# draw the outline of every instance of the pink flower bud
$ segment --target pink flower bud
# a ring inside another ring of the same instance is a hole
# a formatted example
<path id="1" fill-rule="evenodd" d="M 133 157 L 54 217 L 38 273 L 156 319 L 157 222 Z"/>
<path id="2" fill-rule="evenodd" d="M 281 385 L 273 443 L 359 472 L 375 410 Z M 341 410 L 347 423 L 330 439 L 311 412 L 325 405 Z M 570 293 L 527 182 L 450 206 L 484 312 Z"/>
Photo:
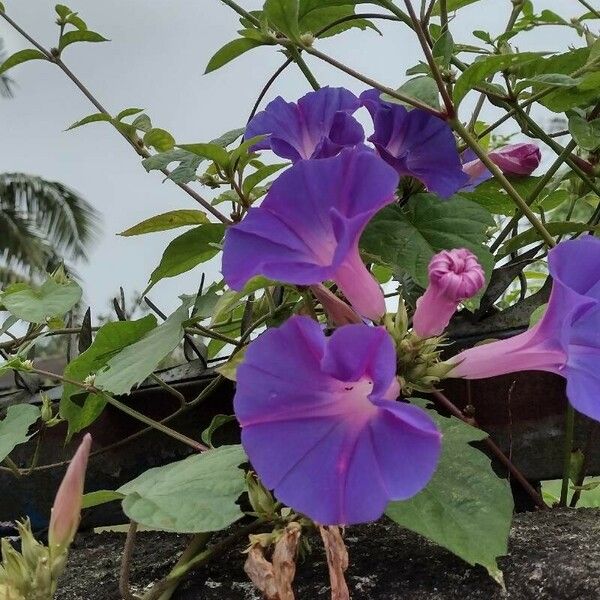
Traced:
<path id="1" fill-rule="evenodd" d="M 311 291 L 320 303 L 331 321 L 334 325 L 339 326 L 350 324 L 361 324 L 362 320 L 356 312 L 346 303 L 335 295 L 327 288 L 321 284 L 318 284 L 310 286 Z"/>
<path id="2" fill-rule="evenodd" d="M 50 549 L 68 547 L 72 541 L 79 525 L 85 476 L 89 454 L 91 449 L 92 439 L 90 434 L 86 434 L 68 467 L 64 477 L 60 485 L 52 508 L 48 536 Z"/>
<path id="3" fill-rule="evenodd" d="M 537 145 L 529 143 L 520 143 L 509 145 L 501 149 L 490 152 L 489 157 L 506 175 L 519 175 L 524 176 L 529 175 L 539 166 L 541 159 L 541 151 Z"/>
<path id="4" fill-rule="evenodd" d="M 441 251 L 432 258 L 429 264 L 429 284 L 423 296 L 417 300 L 416 309 L 413 319 L 413 330 L 419 337 L 430 337 L 440 335 L 447 326 L 459 303 L 477 294 L 485 284 L 485 274 L 475 255 L 466 248 Z"/>

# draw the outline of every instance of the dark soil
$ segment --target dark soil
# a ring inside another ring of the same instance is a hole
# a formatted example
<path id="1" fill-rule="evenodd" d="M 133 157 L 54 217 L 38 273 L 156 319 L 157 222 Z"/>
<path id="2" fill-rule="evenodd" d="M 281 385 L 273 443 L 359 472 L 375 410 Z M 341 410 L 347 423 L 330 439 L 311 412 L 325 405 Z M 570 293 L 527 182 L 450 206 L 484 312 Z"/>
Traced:
<path id="1" fill-rule="evenodd" d="M 510 542 L 510 554 L 500 560 L 506 583 L 506 593 L 490 579 L 483 568 L 469 566 L 448 552 L 387 521 L 373 525 L 349 528 L 346 532 L 346 541 L 350 554 L 350 566 L 347 577 L 353 600 L 600 600 L 600 509 L 570 509 L 518 514 L 515 519 Z M 72 552 L 68 568 L 56 597 L 60 600 L 118 600 L 118 573 L 124 535 L 111 533 L 80 535 Z M 260 596 L 248 581 L 243 571 L 244 556 L 240 546 L 194 574 L 180 586 L 173 600 L 260 600 Z M 140 533 L 136 546 L 132 577 L 133 591 L 140 591 L 167 572 L 185 545 L 186 537 L 154 533 Z M 329 600 L 327 571 L 321 547 L 315 538 L 312 555 L 300 566 L 296 579 L 297 600 Z"/>

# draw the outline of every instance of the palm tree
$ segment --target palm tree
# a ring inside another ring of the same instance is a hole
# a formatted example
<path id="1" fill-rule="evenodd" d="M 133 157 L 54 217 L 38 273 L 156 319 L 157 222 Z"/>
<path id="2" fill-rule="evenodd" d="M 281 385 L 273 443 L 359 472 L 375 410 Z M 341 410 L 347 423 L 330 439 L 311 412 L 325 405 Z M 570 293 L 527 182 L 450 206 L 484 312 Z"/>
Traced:
<path id="1" fill-rule="evenodd" d="M 73 190 L 61 183 L 46 180 L 40 177 L 21 173 L 0 173 L 0 285 L 19 280 L 34 279 L 60 262 L 87 258 L 87 249 L 99 230 L 99 214 L 89 203 Z M 12 80 L 0 74 L 0 95 L 12 97 Z M 0 65 L 4 59 L 3 44 L 0 38 Z"/>
<path id="2" fill-rule="evenodd" d="M 61 183 L 46 180 L 40 177 L 18 173 L 0 173 L 0 283 L 33 278 L 47 270 L 48 265 L 55 265 L 62 260 L 69 261 L 87 258 L 87 249 L 99 230 L 99 215 L 93 207 L 74 191 Z"/>

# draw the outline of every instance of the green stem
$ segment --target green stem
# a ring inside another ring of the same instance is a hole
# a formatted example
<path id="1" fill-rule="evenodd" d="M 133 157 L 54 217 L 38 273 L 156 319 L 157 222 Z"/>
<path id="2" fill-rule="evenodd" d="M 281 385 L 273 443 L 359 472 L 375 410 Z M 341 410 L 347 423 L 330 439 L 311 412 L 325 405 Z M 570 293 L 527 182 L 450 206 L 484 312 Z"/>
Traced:
<path id="1" fill-rule="evenodd" d="M 326 62 L 341 71 L 360 81 L 408 105 L 424 110 L 439 118 L 445 118 L 445 114 L 414 98 L 401 93 L 357 71 L 322 52 L 312 47 L 304 46 L 302 49 L 306 52 Z M 288 49 L 290 41 L 288 41 L 283 44 Z"/>
<path id="2" fill-rule="evenodd" d="M 556 246 L 553 238 L 542 223 L 530 208 L 527 203 L 503 174 L 500 168 L 495 165 L 473 135 L 456 119 L 452 119 L 450 123 L 455 131 L 460 135 L 467 144 L 475 153 L 506 191 L 516 205 L 526 217 L 537 231 L 546 244 L 550 247 Z"/>
<path id="3" fill-rule="evenodd" d="M 600 12 L 592 6 L 585 0 L 578 0 L 581 5 L 582 5 L 592 13 L 598 18 L 600 19 Z"/>
<path id="4" fill-rule="evenodd" d="M 304 60 L 301 56 L 298 50 L 295 46 L 290 45 L 288 48 L 291 56 L 298 66 L 311 86 L 315 91 L 320 89 L 320 86 L 310 69 Z"/>
<path id="5" fill-rule="evenodd" d="M 232 0 L 219 0 L 232 9 L 237 13 L 252 23 L 257 27 L 260 27 L 260 22 L 257 18 L 237 4 L 237 3 Z"/>
<path id="6" fill-rule="evenodd" d="M 559 505 L 563 507 L 567 506 L 568 493 L 570 477 L 570 466 L 574 435 L 575 411 L 572 406 L 568 403 L 565 418 L 564 453 L 563 474 L 560 499 Z"/>
<path id="7" fill-rule="evenodd" d="M 441 25 L 441 32 L 444 33 L 448 31 L 449 27 L 447 0 L 439 0 L 439 5 Z"/>
<path id="8" fill-rule="evenodd" d="M 205 564 L 211 560 L 221 555 L 232 547 L 238 540 L 242 539 L 260 528 L 265 523 L 261 518 L 252 523 L 239 529 L 220 542 L 210 547 L 194 557 L 184 564 L 175 569 L 161 582 L 155 586 L 141 598 L 144 600 L 159 600 L 161 594 L 174 584 L 176 584 L 186 575 L 191 571 Z"/>
<path id="9" fill-rule="evenodd" d="M 453 118 L 456 113 L 454 105 L 437 64 L 434 58 L 423 29 L 410 0 L 405 0 L 405 4 L 412 23 L 412 27 L 418 38 L 424 54 L 445 106 L 446 112 L 448 118 Z M 392 4 L 389 0 L 380 0 L 381 4 L 389 9 Z"/>
<path id="10" fill-rule="evenodd" d="M 184 566 L 189 562 L 196 557 L 198 553 L 204 550 L 212 534 L 210 533 L 199 533 L 194 536 L 171 571 L 172 574 Z M 170 600 L 177 588 L 181 580 L 177 579 L 169 584 L 168 586 L 161 594 L 158 598 L 158 600 Z"/>
<path id="11" fill-rule="evenodd" d="M 547 171 L 540 179 L 534 189 L 528 197 L 526 201 L 529 206 L 534 202 L 564 162 L 566 157 L 574 150 L 577 145 L 575 141 L 571 141 L 564 149 Z M 505 227 L 503 231 L 499 234 L 490 247 L 490 251 L 494 253 L 514 228 L 520 219 L 522 215 L 518 209 L 516 213 Z"/>
<path id="12" fill-rule="evenodd" d="M 189 446 L 198 452 L 207 451 L 208 447 L 170 428 L 163 424 L 152 419 L 130 407 L 99 389 L 71 379 L 64 376 L 36 368 L 32 368 L 31 372 L 59 381 L 73 385 L 90 393 L 96 394 L 106 400 L 106 402 L 135 419 Z"/>

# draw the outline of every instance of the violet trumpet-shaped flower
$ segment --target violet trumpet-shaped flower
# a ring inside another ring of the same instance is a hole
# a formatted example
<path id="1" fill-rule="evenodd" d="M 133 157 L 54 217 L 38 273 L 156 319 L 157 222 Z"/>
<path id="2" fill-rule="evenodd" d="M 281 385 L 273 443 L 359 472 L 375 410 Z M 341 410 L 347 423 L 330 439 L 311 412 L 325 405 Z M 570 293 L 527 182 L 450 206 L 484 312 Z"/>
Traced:
<path id="1" fill-rule="evenodd" d="M 506 146 L 498 150 L 491 151 L 488 155 L 491 161 L 495 164 L 507 175 L 528 176 L 538 167 L 541 161 L 541 151 L 537 145 L 529 143 L 519 143 Z M 492 174 L 490 172 L 472 150 L 466 150 L 462 156 L 464 172 L 469 176 L 469 180 L 463 189 L 472 190 L 479 184 L 491 178 Z"/>
<path id="2" fill-rule="evenodd" d="M 86 434 L 69 465 L 57 492 L 51 513 L 48 535 L 49 546 L 51 550 L 64 549 L 70 545 L 77 531 L 79 525 L 85 476 L 89 454 L 91 449 L 92 439 L 90 434 Z"/>
<path id="3" fill-rule="evenodd" d="M 222 272 L 227 283 L 232 289 L 241 290 L 248 280 L 257 275 L 293 284 L 310 285 L 329 280 L 334 281 L 358 313 L 375 321 L 385 313 L 384 297 L 379 285 L 366 268 L 359 255 L 358 242 L 361 234 L 370 219 L 383 207 L 393 201 L 398 178 L 395 172 L 372 152 L 354 149 L 345 149 L 336 157 L 319 160 L 301 161 L 282 174 L 272 185 L 261 206 L 251 208 L 242 222 L 227 229 L 223 253 Z"/>
<path id="4" fill-rule="evenodd" d="M 600 419 L 600 239 L 589 235 L 575 240 L 563 242 L 549 252 L 549 268 L 553 281 L 553 287 L 545 315 L 537 324 L 527 331 L 511 338 L 475 347 L 460 353 L 451 361 L 457 365 L 447 376 L 479 379 L 524 370 L 541 370 L 558 374 L 567 379 L 567 395 L 574 409 L 596 420 Z"/>
<path id="5" fill-rule="evenodd" d="M 330 337 L 326 337 L 318 323 L 306 317 L 294 316 L 278 328 L 270 329 L 250 345 L 237 372 L 237 389 L 234 401 L 235 413 L 242 427 L 242 443 L 253 466 L 265 485 L 273 490 L 277 499 L 323 525 L 352 524 L 375 520 L 381 516 L 389 501 L 409 498 L 422 489 L 434 473 L 440 453 L 440 434 L 431 419 L 420 408 L 395 401 L 400 391 L 396 375 L 396 356 L 393 341 L 384 328 L 364 325 L 347 325 L 336 330 Z"/>
<path id="6" fill-rule="evenodd" d="M 362 127 L 351 115 L 360 107 L 359 99 L 347 89 L 325 87 L 307 94 L 295 103 L 287 102 L 279 96 L 267 105 L 265 110 L 255 115 L 246 127 L 245 139 L 261 135 L 268 136 L 253 146 L 253 150 L 270 149 L 278 155 L 294 162 L 303 159 L 334 157 L 343 147 L 361 145 L 365 137 Z"/>
<path id="7" fill-rule="evenodd" d="M 423 110 L 417 109 L 407 110 L 404 106 L 385 102 L 380 99 L 380 92 L 376 90 L 368 90 L 360 95 L 361 101 L 370 113 L 374 124 L 374 134 L 368 138 L 374 145 L 380 156 L 398 171 L 401 176 L 412 176 L 422 182 L 429 190 L 443 197 L 449 197 L 463 187 L 469 178 L 463 171 L 454 136 L 450 127 L 445 121 Z"/>
<path id="8" fill-rule="evenodd" d="M 415 313 L 413 317 L 413 328 L 416 334 L 423 338 L 441 335 L 461 302 L 472 297 L 480 291 L 485 282 L 485 274 L 475 255 L 466 248 L 441 251 L 432 257 L 428 267 L 429 284 L 424 294 L 417 301 Z"/>

